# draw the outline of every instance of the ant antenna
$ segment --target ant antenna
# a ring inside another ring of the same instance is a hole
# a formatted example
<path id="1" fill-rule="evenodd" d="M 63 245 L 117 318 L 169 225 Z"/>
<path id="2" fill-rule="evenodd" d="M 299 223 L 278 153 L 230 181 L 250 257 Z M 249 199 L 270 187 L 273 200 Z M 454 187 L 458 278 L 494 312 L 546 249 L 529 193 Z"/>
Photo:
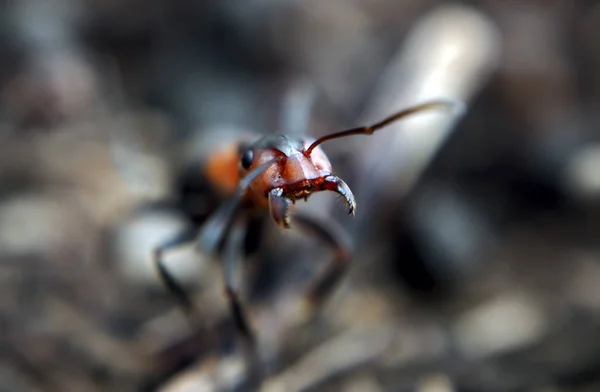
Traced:
<path id="1" fill-rule="evenodd" d="M 304 153 L 308 157 L 317 146 L 326 141 L 353 135 L 358 135 L 362 134 L 367 135 L 371 135 L 376 131 L 400 119 L 413 114 L 432 109 L 452 109 L 457 115 L 461 115 L 465 110 L 465 105 L 462 101 L 454 100 L 439 100 L 428 102 L 411 107 L 410 107 L 390 116 L 379 122 L 372 125 L 355 128 L 338 132 L 324 136 L 316 140 L 308 147 Z"/>

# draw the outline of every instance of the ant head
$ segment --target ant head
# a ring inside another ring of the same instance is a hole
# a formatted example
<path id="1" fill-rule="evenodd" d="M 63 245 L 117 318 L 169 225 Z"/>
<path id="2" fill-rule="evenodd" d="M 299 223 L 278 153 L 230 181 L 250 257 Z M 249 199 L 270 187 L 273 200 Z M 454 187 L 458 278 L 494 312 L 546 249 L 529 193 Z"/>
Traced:
<path id="1" fill-rule="evenodd" d="M 248 184 L 249 195 L 257 202 L 270 208 L 271 214 L 277 223 L 284 227 L 289 227 L 289 207 L 298 199 L 306 199 L 313 193 L 320 191 L 329 190 L 337 192 L 344 196 L 352 213 L 355 207 L 354 199 L 350 190 L 344 182 L 331 174 L 331 164 L 321 147 L 314 147 L 309 151 L 311 140 L 294 139 L 283 135 L 266 136 L 252 145 L 245 146 L 241 149 L 239 163 L 241 177 L 253 177 Z"/>
<path id="2" fill-rule="evenodd" d="M 240 176 L 246 179 L 248 192 L 254 200 L 270 207 L 271 214 L 280 225 L 287 227 L 289 219 L 288 209 L 291 203 L 300 198 L 306 199 L 314 192 L 327 190 L 336 192 L 344 197 L 348 205 L 349 213 L 353 214 L 356 206 L 355 200 L 348 186 L 339 178 L 331 174 L 331 164 L 320 146 L 323 142 L 355 135 L 371 135 L 376 131 L 407 116 L 424 111 L 443 108 L 461 112 L 465 105 L 457 101 L 438 100 L 428 102 L 402 110 L 375 124 L 333 133 L 312 141 L 288 137 L 284 135 L 267 136 L 248 146 L 241 149 L 239 163 Z"/>
<path id="3" fill-rule="evenodd" d="M 240 150 L 239 168 L 242 177 L 268 161 L 274 161 L 273 165 L 269 167 L 250 184 L 251 191 L 268 198 L 268 192 L 275 188 L 283 188 L 285 196 L 293 200 L 308 197 L 311 192 L 313 182 L 321 178 L 331 175 L 332 168 L 329 160 L 321 148 L 314 148 L 310 153 L 306 150 L 310 146 L 311 140 L 304 140 L 293 138 L 283 135 L 274 135 L 261 138 L 254 144 L 242 146 Z"/>

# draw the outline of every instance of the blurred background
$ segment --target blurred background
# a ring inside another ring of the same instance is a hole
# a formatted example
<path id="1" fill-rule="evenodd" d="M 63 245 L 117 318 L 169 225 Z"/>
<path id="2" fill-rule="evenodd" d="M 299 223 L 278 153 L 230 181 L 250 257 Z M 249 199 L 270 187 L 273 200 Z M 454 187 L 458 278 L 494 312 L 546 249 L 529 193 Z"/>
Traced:
<path id="1" fill-rule="evenodd" d="M 20 0 L 0 3 L 0 391 L 295 391 L 544 392 L 600 390 L 600 138 L 598 133 L 600 4 L 593 1 L 488 0 L 453 2 L 434 0 L 264 0 L 260 1 Z M 337 174 L 348 183 L 357 198 L 356 217 L 347 216 L 335 194 L 317 194 L 296 207 L 324 217 L 344 229 L 353 247 L 351 268 L 314 320 L 305 324 L 297 314 L 296 301 L 331 256 L 321 241 L 294 230 L 282 232 L 270 219 L 256 219 L 245 239 L 242 298 L 259 343 L 255 356 L 236 337 L 223 292 L 219 260 L 198 253 L 193 245 L 168 253 L 165 263 L 194 298 L 194 321 L 191 325 L 157 278 L 150 257 L 152 249 L 180 231 L 198 229 L 223 200 L 206 176 L 205 160 L 244 137 L 276 133 L 317 136 L 374 122 L 403 108 L 434 98 L 464 100 L 465 113 L 430 112 L 415 116 L 371 136 L 358 136 L 323 144 Z M 258 365 L 266 370 L 259 386 L 253 371 Z"/>

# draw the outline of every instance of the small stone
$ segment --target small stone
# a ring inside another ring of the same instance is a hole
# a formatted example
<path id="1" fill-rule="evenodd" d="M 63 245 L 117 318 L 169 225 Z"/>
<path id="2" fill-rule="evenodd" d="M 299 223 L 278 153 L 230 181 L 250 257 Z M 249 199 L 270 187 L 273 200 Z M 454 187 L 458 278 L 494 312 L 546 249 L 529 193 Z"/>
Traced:
<path id="1" fill-rule="evenodd" d="M 528 295 L 514 293 L 516 294 L 505 294 L 483 304 L 468 312 L 459 319 L 452 330 L 461 350 L 469 357 L 482 357 L 526 346 L 538 340 L 545 331 L 546 323 L 545 316 L 537 303 Z"/>
<path id="2" fill-rule="evenodd" d="M 133 282 L 163 287 L 159 279 L 152 257 L 153 251 L 163 243 L 189 229 L 182 218 L 172 213 L 162 212 L 157 211 L 134 217 L 122 225 L 116 232 L 117 239 L 115 248 L 120 261 L 120 268 L 122 273 Z M 164 265 L 178 282 L 182 284 L 192 284 L 200 279 L 202 271 L 207 259 L 202 257 L 201 253 L 196 251 L 192 243 L 164 252 L 163 259 Z"/>
<path id="3" fill-rule="evenodd" d="M 455 390 L 450 379 L 447 375 L 441 374 L 432 374 L 427 376 L 419 382 L 417 389 L 418 392 L 454 392 Z"/>

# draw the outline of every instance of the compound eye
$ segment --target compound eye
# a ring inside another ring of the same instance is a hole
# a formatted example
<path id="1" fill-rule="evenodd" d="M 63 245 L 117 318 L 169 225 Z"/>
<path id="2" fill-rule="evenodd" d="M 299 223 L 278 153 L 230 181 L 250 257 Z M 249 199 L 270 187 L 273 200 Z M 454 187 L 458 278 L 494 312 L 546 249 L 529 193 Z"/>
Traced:
<path id="1" fill-rule="evenodd" d="M 244 169 L 249 169 L 252 164 L 253 158 L 253 150 L 251 149 L 247 149 L 242 153 L 241 160 L 241 164 Z"/>

